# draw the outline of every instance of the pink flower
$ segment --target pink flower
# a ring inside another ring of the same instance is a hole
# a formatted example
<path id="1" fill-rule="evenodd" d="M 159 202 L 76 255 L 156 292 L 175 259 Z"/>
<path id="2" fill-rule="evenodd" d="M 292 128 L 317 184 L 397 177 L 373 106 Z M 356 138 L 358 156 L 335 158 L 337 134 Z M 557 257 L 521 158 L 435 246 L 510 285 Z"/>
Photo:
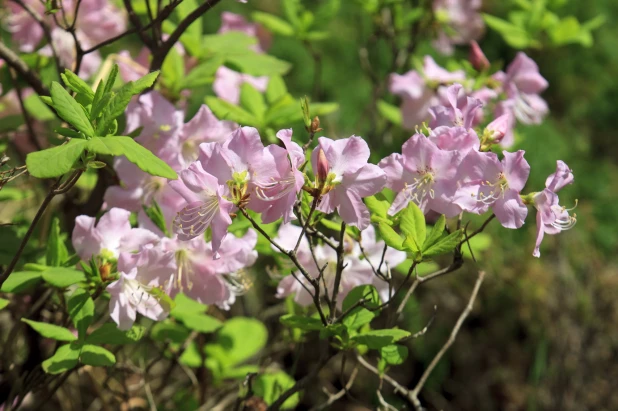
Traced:
<path id="1" fill-rule="evenodd" d="M 468 60 L 477 71 L 483 71 L 489 69 L 490 63 L 477 42 L 473 39 L 470 43 L 469 59 Z"/>
<path id="2" fill-rule="evenodd" d="M 384 173 L 378 166 L 367 163 L 370 154 L 368 145 L 361 137 L 353 136 L 345 139 L 335 140 L 324 137 L 319 137 L 319 144 L 312 153 L 312 165 L 314 170 L 318 169 L 317 161 L 319 152 L 323 151 L 329 167 L 328 174 L 324 186 L 325 193 L 317 209 L 325 213 L 331 213 L 336 209 L 345 223 L 363 229 L 367 228 L 370 222 L 370 213 L 361 199 L 381 191 L 386 183 L 386 177 Z"/>
<path id="3" fill-rule="evenodd" d="M 9 13 L 7 17 L 7 30 L 12 33 L 12 40 L 19 45 L 20 51 L 28 53 L 35 51 L 43 38 L 44 34 L 43 30 L 39 24 L 31 16 L 28 12 L 15 2 L 9 1 L 4 3 Z M 45 4 L 37 0 L 24 0 L 24 3 L 34 10 L 40 16 L 45 16 Z"/>
<path id="4" fill-rule="evenodd" d="M 200 162 L 194 162 L 186 169 L 180 172 L 178 180 L 170 181 L 169 184 L 188 204 L 179 212 L 174 220 L 174 231 L 178 234 L 178 238 L 183 241 L 188 241 L 203 234 L 209 226 L 212 230 L 213 251 L 216 253 L 227 233 L 227 228 L 231 223 L 230 213 L 233 207 L 232 203 L 222 197 L 223 188 L 215 177 L 205 171 Z"/>
<path id="5" fill-rule="evenodd" d="M 228 309 L 235 300 L 236 296 L 246 291 L 247 284 L 242 284 L 242 271 L 253 264 L 257 257 L 257 253 L 254 249 L 257 242 L 257 235 L 253 230 L 249 230 L 241 239 L 229 234 L 223 241 L 218 251 L 218 259 L 213 260 L 216 254 L 211 243 L 206 243 L 201 236 L 188 241 L 179 241 L 175 239 L 162 239 L 162 245 L 163 249 L 174 255 L 176 266 L 167 286 L 169 293 L 172 298 L 181 292 L 200 303 L 217 305 L 223 309 Z"/>
<path id="6" fill-rule="evenodd" d="M 95 218 L 83 215 L 76 218 L 75 226 L 72 236 L 73 247 L 82 260 L 88 260 L 94 256 L 101 255 L 108 259 L 114 259 L 118 257 L 120 252 L 125 251 L 129 252 L 138 250 L 140 246 L 158 242 L 159 237 L 151 231 L 139 228 L 131 228 L 129 220 L 131 212 L 118 208 L 112 208 L 100 218 L 97 224 Z"/>
<path id="7" fill-rule="evenodd" d="M 201 143 L 218 142 L 224 142 L 239 125 L 229 121 L 219 121 L 212 112 L 206 105 L 202 105 L 198 111 L 192 119 L 182 127 L 178 136 L 178 145 L 174 144 L 166 145 L 162 151 L 162 157 L 168 160 L 175 170 L 181 170 L 197 159 L 199 152 L 198 148 Z"/>
<path id="8" fill-rule="evenodd" d="M 422 76 L 414 70 L 402 75 L 394 73 L 390 75 L 389 89 L 392 93 L 401 97 L 402 101 L 401 109 L 403 118 L 403 128 L 414 130 L 416 126 L 429 119 L 429 108 L 434 105 L 439 104 L 437 92 L 441 85 L 465 80 L 465 73 L 460 70 L 451 73 L 437 65 L 433 59 L 429 56 L 425 56 Z"/>
<path id="9" fill-rule="evenodd" d="M 82 2 L 79 9 L 77 24 L 77 28 L 83 32 L 85 36 L 92 45 L 95 45 L 118 35 L 126 31 L 127 22 L 126 16 L 123 10 L 118 8 L 110 0 L 88 0 Z M 74 10 L 75 6 L 71 7 L 70 3 L 65 2 L 64 8 L 70 10 Z"/>
<path id="10" fill-rule="evenodd" d="M 170 253 L 166 253 L 159 248 L 155 248 L 151 246 L 145 246 L 138 254 L 121 253 L 118 262 L 119 279 L 107 286 L 107 290 L 110 294 L 109 310 L 111 318 L 118 324 L 118 328 L 122 330 L 129 330 L 135 321 L 137 312 L 155 321 L 161 321 L 167 317 L 170 307 L 161 296 L 163 286 L 175 269 L 174 255 Z"/>
<path id="11" fill-rule="evenodd" d="M 302 147 L 292 141 L 292 129 L 278 131 L 277 136 L 283 143 L 285 148 L 273 144 L 264 149 L 264 161 L 258 163 L 254 170 L 256 176 L 255 185 L 255 193 L 249 206 L 253 210 L 261 213 L 262 222 L 267 224 L 283 218 L 283 222 L 287 223 L 294 218 L 293 207 L 304 184 L 305 178 L 303 173 L 297 169 L 306 161 Z"/>
<path id="12" fill-rule="evenodd" d="M 313 278 L 318 278 L 321 267 L 327 266 L 323 273 L 323 278 L 328 294 L 332 295 L 336 276 L 337 256 L 336 251 L 327 246 L 317 245 L 314 248 L 317 265 L 312 256 L 306 238 L 303 239 L 297 253 L 299 260 Z M 345 268 L 341 277 L 340 287 L 338 293 L 338 307 L 340 308 L 344 298 L 354 287 L 365 284 L 371 284 L 373 280 L 373 274 L 368 272 L 360 263 L 357 256 L 353 254 L 345 254 L 344 259 Z M 313 287 L 300 272 L 295 272 L 294 275 L 288 275 L 279 282 L 277 289 L 277 298 L 283 298 L 289 295 L 295 295 L 294 299 L 299 305 L 306 306 L 312 304 L 313 300 L 307 289 L 313 294 Z M 300 227 L 289 224 L 285 224 L 280 227 L 278 235 L 275 240 L 281 246 L 288 249 L 293 249 L 302 231 Z"/>
<path id="13" fill-rule="evenodd" d="M 567 209 L 559 205 L 559 199 L 556 193 L 566 185 L 572 184 L 574 177 L 568 166 L 562 161 L 558 160 L 557 165 L 556 172 L 548 177 L 546 181 L 546 188 L 542 191 L 534 195 L 533 200 L 534 205 L 537 210 L 536 223 L 537 221 L 537 237 L 535 247 L 533 252 L 533 256 L 540 257 L 540 246 L 545 234 L 555 235 L 564 230 L 571 229 L 576 223 L 576 215 L 570 216 L 569 213 L 572 209 Z"/>
<path id="14" fill-rule="evenodd" d="M 471 151 L 463 161 L 460 170 L 461 175 L 465 177 L 465 181 L 458 191 L 455 202 L 466 211 L 479 214 L 484 213 L 490 205 L 494 213 L 504 227 L 513 229 L 521 227 L 524 223 L 528 211 L 519 194 L 525 185 L 530 172 L 530 166 L 524 158 L 524 151 L 520 150 L 514 153 L 503 151 L 504 159 L 500 162 L 496 154 L 490 153 Z"/>
<path id="15" fill-rule="evenodd" d="M 462 210 L 452 201 L 457 189 L 457 170 L 462 160 L 462 154 L 458 151 L 450 151 L 442 150 L 422 134 L 414 134 L 402 147 L 402 154 L 393 154 L 380 161 L 379 166 L 385 171 L 387 178 L 387 186 L 397 193 L 396 197 L 389 210 L 389 214 L 394 215 L 407 206 L 410 201 L 415 202 L 425 214 L 432 210 L 451 218 Z"/>
<path id="16" fill-rule="evenodd" d="M 430 128 L 443 126 L 456 127 L 462 127 L 466 129 L 471 129 L 476 123 L 476 112 L 484 106 L 481 100 L 466 95 L 461 84 L 456 83 L 448 87 L 444 93 L 446 100 L 445 104 L 434 106 L 429 109 L 432 119 L 430 123 Z"/>
<path id="17" fill-rule="evenodd" d="M 240 88 L 243 83 L 248 83 L 260 92 L 265 92 L 268 84 L 268 77 L 264 76 L 260 77 L 256 77 L 234 71 L 224 66 L 220 66 L 217 70 L 213 84 L 213 90 L 218 97 L 231 103 L 238 105 L 240 98 Z"/>
<path id="18" fill-rule="evenodd" d="M 518 120 L 525 124 L 539 124 L 548 111 L 547 103 L 538 95 L 549 86 L 547 81 L 540 75 L 537 64 L 524 53 L 520 51 L 516 57 L 507 68 L 506 74 L 502 75 L 498 74 L 497 79 L 503 79 L 503 87 L 509 99 L 513 101 L 511 107 Z"/>
<path id="19" fill-rule="evenodd" d="M 272 37 L 269 32 L 264 29 L 261 25 L 254 23 L 249 23 L 243 16 L 228 12 L 223 12 L 221 15 L 221 26 L 217 33 L 224 33 L 232 31 L 236 31 L 244 33 L 249 36 L 257 38 L 260 43 L 252 47 L 257 52 L 263 53 L 269 48 L 272 40 Z"/>
<path id="20" fill-rule="evenodd" d="M 438 16 L 438 20 L 445 23 L 447 27 L 440 32 L 437 41 L 433 44 L 438 50 L 444 54 L 450 55 L 453 51 L 453 45 L 461 45 L 480 38 L 484 30 L 484 23 L 482 17 L 478 11 L 482 4 L 482 0 L 434 0 L 433 5 L 434 13 Z"/>
<path id="21" fill-rule="evenodd" d="M 119 69 L 120 76 L 124 82 L 135 81 L 149 73 L 149 64 L 150 52 L 148 48 L 144 47 L 140 52 L 136 58 L 132 58 L 129 51 L 124 50 L 119 52 L 116 59 Z"/>

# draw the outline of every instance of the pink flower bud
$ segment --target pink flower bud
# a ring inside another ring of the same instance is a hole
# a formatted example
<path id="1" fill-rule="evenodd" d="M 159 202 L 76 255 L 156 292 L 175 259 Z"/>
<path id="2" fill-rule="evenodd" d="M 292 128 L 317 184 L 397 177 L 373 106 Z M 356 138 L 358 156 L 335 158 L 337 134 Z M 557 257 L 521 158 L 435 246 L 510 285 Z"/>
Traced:
<path id="1" fill-rule="evenodd" d="M 500 142 L 511 128 L 512 126 L 512 116 L 509 112 L 500 116 L 487 125 L 486 129 L 490 134 L 492 139 L 496 142 Z"/>
<path id="2" fill-rule="evenodd" d="M 325 182 L 328 176 L 329 170 L 329 166 L 328 161 L 324 152 L 320 146 L 318 153 L 317 166 L 317 177 L 319 182 Z"/>
<path id="3" fill-rule="evenodd" d="M 476 41 L 471 41 L 470 44 L 469 60 L 473 67 L 478 71 L 482 71 L 487 69 L 490 67 L 490 63 Z"/>

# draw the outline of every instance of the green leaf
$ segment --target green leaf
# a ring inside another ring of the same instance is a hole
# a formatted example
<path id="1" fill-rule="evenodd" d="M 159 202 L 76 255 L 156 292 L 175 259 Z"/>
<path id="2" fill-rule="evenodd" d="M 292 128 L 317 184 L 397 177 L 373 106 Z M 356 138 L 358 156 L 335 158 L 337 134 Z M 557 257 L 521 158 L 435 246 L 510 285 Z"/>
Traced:
<path id="1" fill-rule="evenodd" d="M 351 340 L 359 344 L 365 345 L 371 349 L 379 349 L 388 345 L 390 345 L 403 338 L 410 336 L 410 333 L 404 330 L 396 329 L 383 329 L 381 330 L 372 330 L 351 337 Z"/>
<path id="2" fill-rule="evenodd" d="M 367 207 L 372 215 L 376 215 L 383 218 L 388 218 L 388 211 L 390 207 L 390 204 L 383 195 L 379 193 L 379 194 L 365 198 L 364 201 Z"/>
<path id="3" fill-rule="evenodd" d="M 55 147 L 30 153 L 26 156 L 26 163 L 28 171 L 32 176 L 39 178 L 48 178 L 57 177 L 65 174 L 70 171 L 75 163 L 80 157 L 87 145 L 87 141 L 82 139 L 72 139 L 65 144 Z"/>
<path id="4" fill-rule="evenodd" d="M 106 85 L 105 80 L 101 79 L 98 84 L 91 104 L 90 118 L 93 120 L 98 116 L 94 114 L 93 113 L 93 108 L 98 105 L 105 93 L 104 92 Z"/>
<path id="5" fill-rule="evenodd" d="M 426 237 L 426 226 L 424 214 L 414 202 L 410 201 L 408 205 L 400 214 L 400 226 L 401 232 L 405 235 L 408 240 L 407 244 L 413 247 L 411 251 L 418 252 Z"/>
<path id="6" fill-rule="evenodd" d="M 405 249 L 403 246 L 403 240 L 400 235 L 395 232 L 393 228 L 385 222 L 380 222 L 378 225 L 378 229 L 382 238 L 388 246 L 400 251 L 404 251 Z"/>
<path id="7" fill-rule="evenodd" d="M 136 142 L 132 138 L 124 136 L 114 136 L 112 137 L 94 137 L 88 141 L 88 150 L 99 154 L 120 156 L 118 155 L 124 155 L 128 160 L 136 165 L 142 170 L 152 175 L 172 179 L 177 179 L 177 174 L 170 166 L 147 149 Z"/>
<path id="8" fill-rule="evenodd" d="M 218 330 L 223 324 L 221 321 L 211 316 L 204 314 L 198 314 L 186 313 L 181 317 L 180 321 L 182 321 L 186 327 L 192 330 L 197 331 L 201 333 L 212 333 Z"/>
<path id="9" fill-rule="evenodd" d="M 181 319 L 188 314 L 204 314 L 207 308 L 207 306 L 194 300 L 187 296 L 183 292 L 175 296 L 174 303 L 176 304 L 169 314 L 174 318 Z"/>
<path id="10" fill-rule="evenodd" d="M 170 341 L 174 343 L 182 343 L 189 337 L 190 333 L 188 329 L 182 325 L 169 320 L 164 321 L 155 323 L 151 331 L 150 335 L 153 340 L 161 342 L 166 342 Z"/>
<path id="11" fill-rule="evenodd" d="M 49 374 L 59 374 L 74 368 L 77 364 L 81 349 L 81 345 L 75 344 L 67 344 L 58 348 L 53 356 L 41 363 L 42 367 L 45 372 Z"/>
<path id="12" fill-rule="evenodd" d="M 253 386 L 254 392 L 255 395 L 263 399 L 268 405 L 272 405 L 281 395 L 283 393 L 295 385 L 295 380 L 283 371 L 276 371 L 258 375 L 255 379 Z M 300 397 L 298 392 L 297 392 L 283 403 L 281 409 L 295 409 L 299 402 Z"/>
<path id="13" fill-rule="evenodd" d="M 250 52 L 249 48 L 258 43 L 257 38 L 238 31 L 230 31 L 225 33 L 209 35 L 203 36 L 202 46 L 203 54 L 208 56 L 208 54 L 226 56 L 230 54 L 245 54 Z"/>
<path id="14" fill-rule="evenodd" d="M 144 211 L 148 217 L 166 236 L 170 236 L 166 225 L 166 221 L 162 211 L 158 203 L 153 199 L 151 207 L 142 206 Z"/>
<path id="15" fill-rule="evenodd" d="M 487 14 L 483 14 L 483 17 L 487 25 L 494 30 L 498 32 L 509 45 L 517 49 L 525 49 L 525 48 L 539 45 L 538 41 L 533 39 L 523 28 L 509 22 Z"/>
<path id="16" fill-rule="evenodd" d="M 185 75 L 185 69 L 184 60 L 175 47 L 172 48 L 165 59 L 162 66 L 162 81 L 167 87 L 173 90 L 180 90 L 180 85 Z"/>
<path id="17" fill-rule="evenodd" d="M 66 137 L 73 138 L 84 139 L 85 137 L 81 132 L 75 131 L 75 130 L 63 127 L 59 127 L 53 130 L 55 131 L 55 132 L 61 135 Z"/>
<path id="18" fill-rule="evenodd" d="M 77 283 L 87 280 L 83 272 L 71 268 L 61 267 L 54 267 L 47 270 L 42 273 L 42 277 L 45 282 L 55 287 L 62 288 L 66 288 Z"/>
<path id="19" fill-rule="evenodd" d="M 227 56 L 226 61 L 239 68 L 241 72 L 254 76 L 261 76 L 284 75 L 291 69 L 291 64 L 267 54 L 262 54 L 252 51 L 245 54 L 236 54 Z"/>
<path id="20" fill-rule="evenodd" d="M 257 11 L 252 13 L 252 20 L 256 22 L 261 24 L 271 32 L 277 34 L 284 36 L 294 36 L 294 28 L 288 23 L 282 19 L 278 17 L 271 14 Z"/>
<path id="21" fill-rule="evenodd" d="M 330 38 L 331 34 L 330 32 L 326 31 L 312 31 L 304 35 L 304 39 L 311 41 L 321 41 Z"/>
<path id="22" fill-rule="evenodd" d="M 95 366 L 111 366 L 116 363 L 116 359 L 114 354 L 102 347 L 97 346 L 89 344 L 85 344 L 82 348 L 80 358 L 81 363 L 88 365 Z"/>
<path id="23" fill-rule="evenodd" d="M 94 130 L 81 105 L 57 82 L 52 82 L 52 84 L 50 92 L 54 107 L 59 116 L 78 130 L 89 136 L 94 136 Z"/>
<path id="24" fill-rule="evenodd" d="M 43 337 L 53 339 L 59 341 L 74 341 L 78 338 L 69 330 L 63 327 L 55 325 L 42 322 L 33 321 L 28 319 L 22 318 L 22 322 L 29 324 L 33 329 Z"/>
<path id="25" fill-rule="evenodd" d="M 272 76 L 269 80 L 265 94 L 267 102 L 272 105 L 287 95 L 287 88 L 283 79 L 281 76 Z"/>
<path id="26" fill-rule="evenodd" d="M 348 312 L 359 300 L 365 300 L 366 302 L 361 306 L 356 307 L 345 316 L 342 322 L 348 329 L 355 330 L 372 321 L 379 313 L 379 311 L 371 311 L 366 308 L 377 309 L 380 305 L 380 300 L 379 295 L 375 287 L 370 285 L 362 285 L 354 288 L 348 293 L 343 302 L 343 312 Z"/>
<path id="27" fill-rule="evenodd" d="M 398 345 L 388 345 L 381 348 L 380 351 L 381 356 L 388 364 L 393 365 L 399 365 L 405 362 L 408 356 L 408 349 L 406 346 Z"/>
<path id="28" fill-rule="evenodd" d="M 382 100 L 378 100 L 377 105 L 378 111 L 381 115 L 394 124 L 398 125 L 402 125 L 403 120 L 401 111 L 398 107 L 388 103 Z"/>
<path id="29" fill-rule="evenodd" d="M 255 118 L 262 119 L 266 111 L 266 105 L 264 100 L 264 96 L 249 83 L 243 83 L 241 86 L 240 99 L 240 103 L 243 108 L 257 117 Z"/>
<path id="30" fill-rule="evenodd" d="M 132 87 L 132 91 L 133 95 L 139 94 L 153 86 L 154 83 L 159 75 L 160 72 L 158 71 L 151 72 L 139 79 L 133 82 Z"/>
<path id="31" fill-rule="evenodd" d="M 65 72 L 61 76 L 62 79 L 66 86 L 75 92 L 83 95 L 87 100 L 90 104 L 92 102 L 95 95 L 91 88 L 86 82 L 69 70 L 65 68 Z"/>
<path id="32" fill-rule="evenodd" d="M 200 351 L 197 344 L 193 341 L 189 343 L 189 344 L 180 356 L 179 361 L 180 363 L 193 368 L 197 368 L 202 366 L 203 362 L 203 355 Z"/>
<path id="33" fill-rule="evenodd" d="M 422 248 L 423 252 L 424 252 L 431 247 L 441 238 L 445 228 L 446 224 L 446 219 L 444 215 L 441 215 L 435 223 L 432 229 L 427 237 L 423 243 Z"/>
<path id="34" fill-rule="evenodd" d="M 143 337 L 146 331 L 145 327 L 139 325 L 135 325 L 127 331 L 118 330 L 116 323 L 105 323 L 85 338 L 85 343 L 90 344 L 105 344 L 120 345 L 136 343 Z"/>
<path id="35" fill-rule="evenodd" d="M 67 305 L 69 315 L 74 325 L 78 332 L 80 339 L 84 339 L 88 328 L 92 322 L 94 314 L 94 303 L 88 291 L 82 288 L 79 288 L 68 298 Z"/>
<path id="36" fill-rule="evenodd" d="M 428 258 L 447 253 L 452 252 L 460 242 L 463 234 L 462 230 L 458 230 L 445 237 L 423 252 L 423 256 Z"/>
<path id="37" fill-rule="evenodd" d="M 258 125 L 259 121 L 252 114 L 237 106 L 227 101 L 211 96 L 206 96 L 205 99 L 206 105 L 210 108 L 217 118 L 221 120 L 229 120 L 243 125 L 254 126 Z"/>
<path id="38" fill-rule="evenodd" d="M 217 332 L 214 342 L 206 345 L 205 349 L 208 356 L 214 357 L 223 368 L 227 368 L 237 364 L 251 357 L 256 354 L 265 346 L 268 339 L 268 333 L 266 327 L 259 321 L 253 318 L 241 317 L 234 317 L 224 323 L 223 327 Z"/>
<path id="39" fill-rule="evenodd" d="M 10 301 L 6 299 L 2 298 L 0 298 L 0 310 L 1 310 L 5 308 L 9 305 Z"/>
<path id="40" fill-rule="evenodd" d="M 56 216 L 52 221 L 52 222 L 47 243 L 46 262 L 48 266 L 59 267 L 68 257 L 68 251 L 60 235 L 60 229 L 59 220 Z"/>
<path id="41" fill-rule="evenodd" d="M 91 111 L 91 119 L 97 119 L 102 112 L 108 105 L 114 95 L 113 93 L 108 93 L 103 95 L 99 101 L 93 104 Z"/>
<path id="42" fill-rule="evenodd" d="M 18 293 L 25 290 L 30 288 L 36 284 L 41 280 L 42 273 L 33 271 L 24 271 L 22 272 L 15 272 L 11 273 L 9 277 L 5 281 L 0 289 L 0 291 L 7 293 Z"/>
<path id="43" fill-rule="evenodd" d="M 119 68 L 118 64 L 113 64 L 112 68 L 105 83 L 105 86 L 103 92 L 104 95 L 110 93 L 112 90 L 115 84 L 117 77 L 119 73 Z"/>
<path id="44" fill-rule="evenodd" d="M 324 326 L 320 320 L 316 318 L 301 315 L 287 314 L 280 318 L 281 323 L 290 328 L 297 328 L 304 331 L 310 331 L 321 330 Z"/>
<path id="45" fill-rule="evenodd" d="M 180 86 L 181 89 L 191 89 L 213 83 L 215 74 L 218 69 L 224 62 L 224 58 L 220 56 L 213 56 L 213 57 L 195 67 L 185 76 L 181 79 Z"/>
<path id="46" fill-rule="evenodd" d="M 100 111 L 101 113 L 100 118 L 97 122 L 96 134 L 100 136 L 104 136 L 108 134 L 108 130 L 113 127 L 113 123 L 116 118 L 122 115 L 125 111 L 134 94 L 133 89 L 133 82 L 128 82 L 115 92 L 110 92 L 110 97 L 105 106 Z"/>

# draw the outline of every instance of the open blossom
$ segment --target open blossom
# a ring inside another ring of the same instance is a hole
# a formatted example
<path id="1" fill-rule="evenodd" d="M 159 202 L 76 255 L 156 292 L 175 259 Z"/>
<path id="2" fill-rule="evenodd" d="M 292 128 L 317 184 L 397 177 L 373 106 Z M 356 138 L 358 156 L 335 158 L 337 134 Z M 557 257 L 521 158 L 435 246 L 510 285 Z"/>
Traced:
<path id="1" fill-rule="evenodd" d="M 462 159 L 462 154 L 458 151 L 441 150 L 435 144 L 422 134 L 414 134 L 402 147 L 402 154 L 395 153 L 382 160 L 378 165 L 385 171 L 387 178 L 387 186 L 397 193 L 396 197 L 389 210 L 389 214 L 393 215 L 405 208 L 410 201 L 415 202 L 424 213 L 432 211 L 451 217 L 461 212 L 461 208 L 452 202 L 457 189 L 457 171 Z"/>
<path id="2" fill-rule="evenodd" d="M 435 47 L 444 54 L 452 54 L 454 45 L 466 44 L 472 40 L 477 40 L 482 34 L 484 30 L 484 23 L 479 11 L 482 4 L 482 0 L 433 0 L 433 11 L 437 16 L 438 20 L 444 23 L 446 27 L 439 34 L 438 38 L 434 43 Z"/>
<path id="3" fill-rule="evenodd" d="M 503 151 L 504 158 L 500 161 L 495 153 L 491 153 L 471 151 L 463 161 L 460 170 L 465 179 L 460 188 L 454 202 L 466 211 L 479 214 L 484 213 L 490 206 L 497 218 L 504 227 L 513 229 L 521 227 L 524 223 L 528 211 L 519 194 L 525 185 L 530 172 L 530 166 L 524 158 L 524 151 L 520 150 L 514 153 Z"/>
<path id="4" fill-rule="evenodd" d="M 283 143 L 284 147 L 273 144 L 264 149 L 264 160 L 256 166 L 255 171 L 257 178 L 255 182 L 255 194 L 251 199 L 249 207 L 253 210 L 261 213 L 262 222 L 271 223 L 281 218 L 287 223 L 294 218 L 293 207 L 297 200 L 297 196 L 303 187 L 305 178 L 303 173 L 298 168 L 305 162 L 305 156 L 301 147 L 296 143 L 292 141 L 292 129 L 278 131 L 277 136 Z"/>
<path id="5" fill-rule="evenodd" d="M 75 225 L 72 235 L 73 246 L 82 260 L 88 260 L 93 256 L 102 255 L 107 258 L 117 258 L 121 252 L 137 251 L 140 246 L 158 242 L 159 237 L 151 231 L 140 228 L 132 228 L 129 221 L 131 212 L 118 208 L 112 208 L 100 218 L 97 224 L 95 218 L 83 215 L 76 218 Z"/>
<path id="6" fill-rule="evenodd" d="M 312 165 L 314 170 L 319 170 L 318 157 L 322 151 L 328 165 L 328 173 L 325 181 L 319 181 L 323 187 L 324 195 L 317 209 L 327 214 L 337 210 L 343 221 L 362 230 L 370 224 L 370 214 L 362 199 L 381 191 L 386 183 L 386 177 L 384 173 L 378 166 L 368 163 L 370 153 L 368 145 L 361 137 L 353 136 L 346 139 L 334 140 L 324 137 L 319 137 L 319 143 L 312 153 Z"/>
<path id="7" fill-rule="evenodd" d="M 7 21 L 7 25 L 8 31 L 12 33 L 12 40 L 19 45 L 19 50 L 28 53 L 35 51 L 40 42 L 42 41 L 44 34 L 42 27 L 26 10 L 16 3 L 8 0 L 5 5 L 8 12 Z M 25 0 L 24 4 L 28 5 L 32 10 L 41 16 L 44 16 L 45 8 L 45 4 L 37 0 Z"/>
<path id="8" fill-rule="evenodd" d="M 422 75 L 415 71 L 411 71 L 402 75 L 396 73 L 390 74 L 389 85 L 390 92 L 401 97 L 402 101 L 401 109 L 403 118 L 403 124 L 404 128 L 413 130 L 416 126 L 429 119 L 429 108 L 440 103 L 437 93 L 443 85 L 447 85 L 456 82 L 460 82 L 465 80 L 465 73 L 461 70 L 450 72 L 438 66 L 430 56 L 425 56 Z"/>
<path id="9" fill-rule="evenodd" d="M 119 279 L 108 286 L 107 290 L 110 294 L 109 310 L 111 318 L 117 323 L 119 329 L 124 330 L 130 329 L 135 321 L 137 312 L 155 321 L 160 321 L 166 318 L 169 313 L 170 306 L 161 298 L 163 286 L 174 270 L 174 263 L 173 254 L 164 252 L 159 248 L 144 246 L 138 254 L 122 253 L 119 258 L 118 263 Z"/>
<path id="10" fill-rule="evenodd" d="M 213 90 L 218 97 L 233 104 L 238 104 L 240 100 L 240 89 L 243 83 L 247 83 L 254 87 L 257 90 L 261 92 L 265 92 L 268 84 L 269 78 L 265 76 L 257 77 L 242 73 L 237 72 L 221 65 L 217 70 L 213 84 Z"/>
<path id="11" fill-rule="evenodd" d="M 535 247 L 533 252 L 533 256 L 540 257 L 540 246 L 545 234 L 555 235 L 564 230 L 572 228 L 576 222 L 576 215 L 570 216 L 569 213 L 572 209 L 568 209 L 559 205 L 559 199 L 556 193 L 566 185 L 570 184 L 575 180 L 572 171 L 564 162 L 559 160 L 557 164 L 556 172 L 550 175 L 545 182 L 546 188 L 542 191 L 535 194 L 533 198 L 533 203 L 537 211 L 536 221 L 537 223 L 537 237 Z"/>
<path id="12" fill-rule="evenodd" d="M 179 211 L 174 221 L 174 229 L 180 240 L 187 241 L 203 234 L 209 226 L 212 230 L 213 251 L 216 253 L 227 233 L 227 228 L 232 222 L 229 215 L 234 205 L 222 197 L 223 189 L 216 178 L 202 169 L 201 163 L 196 161 L 187 168 L 179 173 L 179 179 L 168 183 L 187 202 L 186 206 Z"/>
<path id="13" fill-rule="evenodd" d="M 520 51 L 507 68 L 506 73 L 499 72 L 493 77 L 502 82 L 502 86 L 508 98 L 507 103 L 504 108 L 511 110 L 518 120 L 525 124 L 539 124 L 548 111 L 547 103 L 538 95 L 547 88 L 548 84 L 539 72 L 537 64 L 524 53 Z"/>
<path id="14" fill-rule="evenodd" d="M 257 235 L 254 230 L 250 230 L 242 237 L 238 238 L 232 235 L 227 236 L 222 242 L 218 252 L 218 259 L 214 259 L 215 253 L 211 243 L 205 241 L 203 237 L 198 237 L 188 241 L 180 241 L 176 239 L 162 239 L 162 248 L 173 255 L 175 260 L 175 269 L 165 287 L 171 298 L 181 292 L 200 303 L 209 304 L 215 304 L 224 309 L 229 309 L 230 305 L 234 303 L 236 295 L 243 293 L 249 284 L 244 283 L 243 269 L 250 266 L 257 260 L 257 253 L 254 249 L 257 242 Z"/>
<path id="15" fill-rule="evenodd" d="M 336 274 L 337 260 L 337 252 L 328 246 L 316 245 L 314 249 L 317 265 L 313 258 L 307 239 L 303 238 L 297 253 L 298 259 L 307 270 L 311 277 L 316 278 L 320 275 L 320 269 L 326 265 L 323 275 L 323 279 L 326 286 L 326 292 L 331 296 L 333 292 Z M 338 295 L 338 306 L 340 307 L 345 296 L 356 286 L 372 283 L 374 275 L 362 267 L 358 269 L 360 265 L 358 258 L 355 254 L 348 253 L 343 256 L 346 267 L 342 273 Z M 300 305 L 306 306 L 312 304 L 313 300 L 306 288 L 313 292 L 313 287 L 301 273 L 295 271 L 295 274 L 284 277 L 277 286 L 277 298 L 283 298 L 289 295 L 295 295 L 294 300 Z M 275 241 L 285 249 L 293 249 L 302 231 L 300 227 L 289 224 L 284 224 L 280 228 Z"/>

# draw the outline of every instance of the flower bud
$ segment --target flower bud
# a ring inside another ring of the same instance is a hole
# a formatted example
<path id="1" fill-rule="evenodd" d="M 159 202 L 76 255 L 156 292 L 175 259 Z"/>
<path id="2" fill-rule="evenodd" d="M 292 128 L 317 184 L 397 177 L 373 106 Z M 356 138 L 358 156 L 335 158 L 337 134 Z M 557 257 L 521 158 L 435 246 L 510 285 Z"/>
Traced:
<path id="1" fill-rule="evenodd" d="M 511 114 L 507 113 L 500 116 L 487 125 L 485 132 L 487 135 L 489 137 L 496 143 L 500 142 L 504 137 L 511 127 L 512 122 L 512 118 Z"/>
<path id="2" fill-rule="evenodd" d="M 486 70 L 490 67 L 490 63 L 476 41 L 471 41 L 470 45 L 469 60 L 473 67 L 478 71 L 482 71 Z"/>
<path id="3" fill-rule="evenodd" d="M 311 122 L 311 132 L 314 133 L 318 132 L 322 130 L 320 127 L 320 121 L 318 116 L 315 116 Z"/>
<path id="4" fill-rule="evenodd" d="M 317 168 L 316 172 L 318 181 L 321 183 L 325 182 L 328 176 L 329 170 L 329 166 L 328 161 L 322 148 L 320 147 L 318 152 L 317 161 Z"/>

